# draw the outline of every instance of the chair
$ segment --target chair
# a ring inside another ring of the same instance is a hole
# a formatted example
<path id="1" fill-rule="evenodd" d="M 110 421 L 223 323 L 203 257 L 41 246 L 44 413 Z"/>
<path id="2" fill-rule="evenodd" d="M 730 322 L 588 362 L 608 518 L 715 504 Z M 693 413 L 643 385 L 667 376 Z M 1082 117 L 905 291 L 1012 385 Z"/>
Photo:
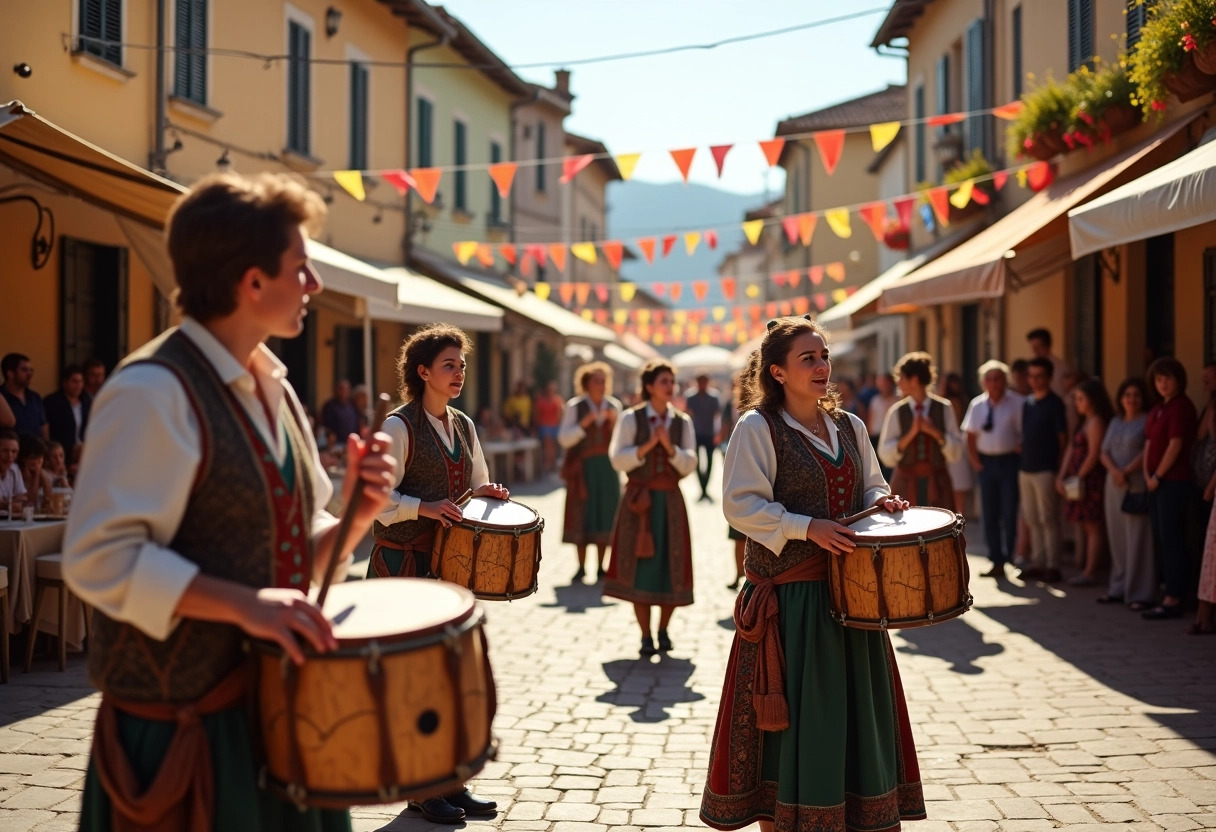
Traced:
<path id="1" fill-rule="evenodd" d="M 8 683 L 10 664 L 10 650 L 8 626 L 9 617 L 8 596 L 8 570 L 6 566 L 0 566 L 0 631 L 0 679 L 0 683 Z"/>
<path id="2" fill-rule="evenodd" d="M 57 553 L 40 556 L 36 559 L 35 594 L 34 608 L 26 654 L 25 672 L 30 672 L 41 613 L 47 590 L 58 589 L 58 647 L 59 669 L 62 673 L 66 668 L 66 633 L 69 592 L 63 579 L 62 554 Z M 86 650 L 90 627 L 90 610 L 86 607 L 84 611 L 85 623 Z"/>

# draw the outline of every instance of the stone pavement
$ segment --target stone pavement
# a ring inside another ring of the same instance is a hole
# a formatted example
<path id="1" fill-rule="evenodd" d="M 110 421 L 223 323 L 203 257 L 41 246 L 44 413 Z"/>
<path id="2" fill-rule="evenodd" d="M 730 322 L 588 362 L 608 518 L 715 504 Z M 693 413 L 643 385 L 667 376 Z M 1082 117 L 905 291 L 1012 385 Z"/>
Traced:
<path id="1" fill-rule="evenodd" d="M 1216 640 L 1184 636 L 1182 622 L 1148 623 L 1124 609 L 1095 605 L 1099 590 L 1066 590 L 976 578 L 972 582 L 977 607 L 959 620 L 895 635 L 928 802 L 929 820 L 907 826 L 912 831 L 1072 829 L 1184 830 L 1216 827 Z M 696 816 L 729 643 L 733 594 L 723 587 L 733 575 L 732 550 L 718 506 L 690 501 L 696 557 L 697 604 L 677 612 L 671 630 L 675 648 L 670 656 L 639 661 L 637 628 L 627 605 L 602 601 L 595 586 L 571 586 L 573 548 L 559 545 L 563 492 L 552 483 L 515 494 L 549 519 L 539 593 L 520 602 L 486 604 L 492 655 L 500 703 L 496 729 L 502 752 L 475 781 L 478 793 L 498 799 L 502 810 L 495 819 L 467 824 L 513 832 L 653 832 L 700 825 Z M 97 699 L 86 684 L 80 655 L 60 675 L 49 658 L 0 688 L 0 831 L 74 829 Z M 354 829 L 429 832 L 435 827 L 397 806 L 355 809 Z M 983 570 L 983 560 L 972 558 L 972 574 Z"/>

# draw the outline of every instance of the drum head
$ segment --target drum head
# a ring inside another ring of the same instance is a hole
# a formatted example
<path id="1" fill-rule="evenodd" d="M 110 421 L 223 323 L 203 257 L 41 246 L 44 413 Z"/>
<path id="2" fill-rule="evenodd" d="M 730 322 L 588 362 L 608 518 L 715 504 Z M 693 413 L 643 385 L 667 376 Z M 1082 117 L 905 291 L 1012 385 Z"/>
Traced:
<path id="1" fill-rule="evenodd" d="M 883 511 L 858 520 L 850 526 L 860 539 L 932 535 L 945 532 L 953 527 L 956 517 L 954 513 L 945 509 L 930 507 L 912 507 L 903 511 L 892 513 Z"/>
<path id="2" fill-rule="evenodd" d="M 334 624 L 334 631 L 339 641 L 348 644 L 372 639 L 395 640 L 427 633 L 467 618 L 473 611 L 475 600 L 471 592 L 454 584 L 418 578 L 380 578 L 333 584 L 326 598 L 324 613 Z"/>
<path id="3" fill-rule="evenodd" d="M 508 529 L 522 528 L 534 525 L 540 520 L 538 513 L 525 505 L 509 500 L 504 500 L 488 497 L 473 497 L 463 507 L 464 523 L 473 523 L 485 527 L 498 527 Z"/>

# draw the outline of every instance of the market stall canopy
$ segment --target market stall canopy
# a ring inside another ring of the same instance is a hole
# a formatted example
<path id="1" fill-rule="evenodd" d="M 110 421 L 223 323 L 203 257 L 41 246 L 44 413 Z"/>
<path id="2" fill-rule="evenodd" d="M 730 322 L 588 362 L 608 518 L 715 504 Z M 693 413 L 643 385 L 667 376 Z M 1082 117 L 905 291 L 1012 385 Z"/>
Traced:
<path id="1" fill-rule="evenodd" d="M 1216 142 L 1210 141 L 1185 155 L 1069 212 L 1069 228 L 1072 256 L 1078 258 L 1106 248 L 1173 232 L 1216 220 Z"/>
<path id="2" fill-rule="evenodd" d="M 1139 144 L 1087 170 L 1053 183 L 1007 215 L 969 240 L 907 275 L 882 291 L 878 311 L 887 313 L 909 311 L 924 306 L 965 302 L 1003 296 L 1010 273 L 1022 284 L 1031 283 L 1065 266 L 1072 259 L 1066 235 L 1053 225 L 1072 208 L 1132 174 L 1133 167 L 1162 145 L 1187 123 L 1183 120 L 1170 125 Z"/>
<path id="3" fill-rule="evenodd" d="M 718 346 L 701 344 L 684 350 L 673 355 L 670 360 L 672 364 L 677 370 L 696 371 L 711 373 L 728 373 L 734 368 L 731 351 Z"/>
<path id="4" fill-rule="evenodd" d="M 607 361 L 629 370 L 640 370 L 645 364 L 647 359 L 634 353 L 619 344 L 606 344 L 603 348 L 603 355 Z"/>
<path id="5" fill-rule="evenodd" d="M 929 258 L 928 254 L 921 254 L 899 262 L 880 275 L 859 288 L 855 293 L 817 316 L 817 321 L 831 332 L 835 332 L 848 329 L 852 324 L 852 316 L 879 300 L 883 291 L 923 265 Z"/>
<path id="6" fill-rule="evenodd" d="M 369 305 L 370 316 L 376 320 L 390 321 L 414 325 L 442 322 L 470 331 L 493 332 L 502 330 L 503 311 L 498 307 L 403 267 L 388 267 L 383 272 L 397 283 L 396 303 L 391 304 L 375 299 Z"/>

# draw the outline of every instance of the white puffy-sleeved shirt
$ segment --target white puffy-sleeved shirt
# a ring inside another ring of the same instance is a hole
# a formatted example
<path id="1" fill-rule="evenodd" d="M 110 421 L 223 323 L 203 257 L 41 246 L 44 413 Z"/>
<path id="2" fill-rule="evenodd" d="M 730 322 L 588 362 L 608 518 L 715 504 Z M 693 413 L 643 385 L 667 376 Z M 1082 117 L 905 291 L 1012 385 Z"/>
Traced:
<path id="1" fill-rule="evenodd" d="M 464 419 L 471 444 L 472 472 L 468 488 L 475 490 L 489 482 L 488 466 L 475 428 L 463 413 L 451 408 L 450 413 L 455 414 L 446 425 L 423 408 L 423 412 L 450 453 L 456 446 L 454 418 Z M 404 475 L 404 465 L 411 449 L 411 438 L 410 429 L 401 418 L 390 416 L 384 422 L 380 430 L 389 436 L 392 442 L 391 453 L 395 461 L 394 482 L 400 483 Z M 418 511 L 422 501 L 417 497 L 402 493 L 395 489 L 391 493 L 388 505 L 376 518 L 382 525 L 389 525 L 418 519 Z"/>
<path id="2" fill-rule="evenodd" d="M 89 429 L 64 540 L 63 567 L 67 584 L 82 601 L 118 621 L 129 623 L 153 638 L 164 640 L 178 623 L 173 611 L 200 568 L 169 547 L 184 515 L 201 456 L 202 437 L 197 417 L 181 384 L 169 369 L 153 364 L 135 364 L 116 373 L 100 390 L 92 406 Z M 271 426 L 266 412 L 277 413 L 285 397 L 303 424 L 308 425 L 299 402 L 286 379 L 286 367 L 262 344 L 245 367 L 201 323 L 187 317 L 179 328 L 200 350 L 241 405 L 280 466 L 285 462 L 289 443 L 283 424 Z M 315 507 L 309 534 L 314 542 L 339 522 L 325 508 L 334 493 L 309 430 L 302 432 L 312 464 Z M 343 580 L 350 556 L 337 570 L 336 580 Z M 258 398 L 259 387 L 267 407 Z"/>
<path id="3" fill-rule="evenodd" d="M 573 448 L 586 437 L 586 433 L 579 423 L 577 412 L 578 406 L 582 401 L 586 401 L 597 425 L 602 425 L 609 410 L 615 411 L 618 417 L 623 409 L 621 402 L 613 397 L 605 396 L 598 407 L 588 396 L 576 396 L 569 400 L 564 410 L 557 441 L 565 449 Z"/>
<path id="4" fill-rule="evenodd" d="M 777 457 L 767 421 L 760 412 L 752 410 L 745 413 L 737 423 L 728 446 L 724 466 L 723 513 L 732 527 L 779 555 L 788 540 L 805 540 L 812 517 L 792 512 L 774 500 L 773 484 L 777 473 Z M 863 420 L 850 413 L 845 413 L 853 427 L 862 464 L 859 479 L 863 489 L 863 506 L 872 506 L 882 497 L 890 494 L 890 488 L 883 476 Z M 817 437 L 782 409 L 781 416 L 786 424 L 801 433 L 815 446 L 832 458 L 840 452 L 838 430 L 832 418 L 825 418 L 827 437 Z"/>
<path id="5" fill-rule="evenodd" d="M 881 462 L 891 468 L 897 467 L 902 457 L 898 446 L 902 437 L 898 415 L 898 409 L 906 401 L 908 407 L 912 408 L 913 419 L 919 413 L 928 419 L 928 408 L 932 401 L 938 401 L 944 408 L 945 437 L 941 444 L 942 455 L 947 462 L 955 462 L 961 457 L 964 447 L 964 439 L 951 404 L 947 400 L 928 397 L 919 405 L 910 398 L 898 402 L 889 409 L 884 420 L 877 451 Z"/>
<path id="6" fill-rule="evenodd" d="M 618 418 L 609 446 L 610 463 L 619 471 L 627 473 L 641 466 L 644 460 L 638 456 L 636 415 L 640 413 L 653 424 L 664 423 L 670 428 L 673 418 L 684 418 L 686 422 L 680 441 L 675 447 L 675 454 L 669 458 L 670 465 L 682 478 L 696 470 L 697 462 L 694 436 L 690 420 L 669 406 L 666 413 L 660 416 L 648 402 L 644 409 L 629 411 Z"/>

